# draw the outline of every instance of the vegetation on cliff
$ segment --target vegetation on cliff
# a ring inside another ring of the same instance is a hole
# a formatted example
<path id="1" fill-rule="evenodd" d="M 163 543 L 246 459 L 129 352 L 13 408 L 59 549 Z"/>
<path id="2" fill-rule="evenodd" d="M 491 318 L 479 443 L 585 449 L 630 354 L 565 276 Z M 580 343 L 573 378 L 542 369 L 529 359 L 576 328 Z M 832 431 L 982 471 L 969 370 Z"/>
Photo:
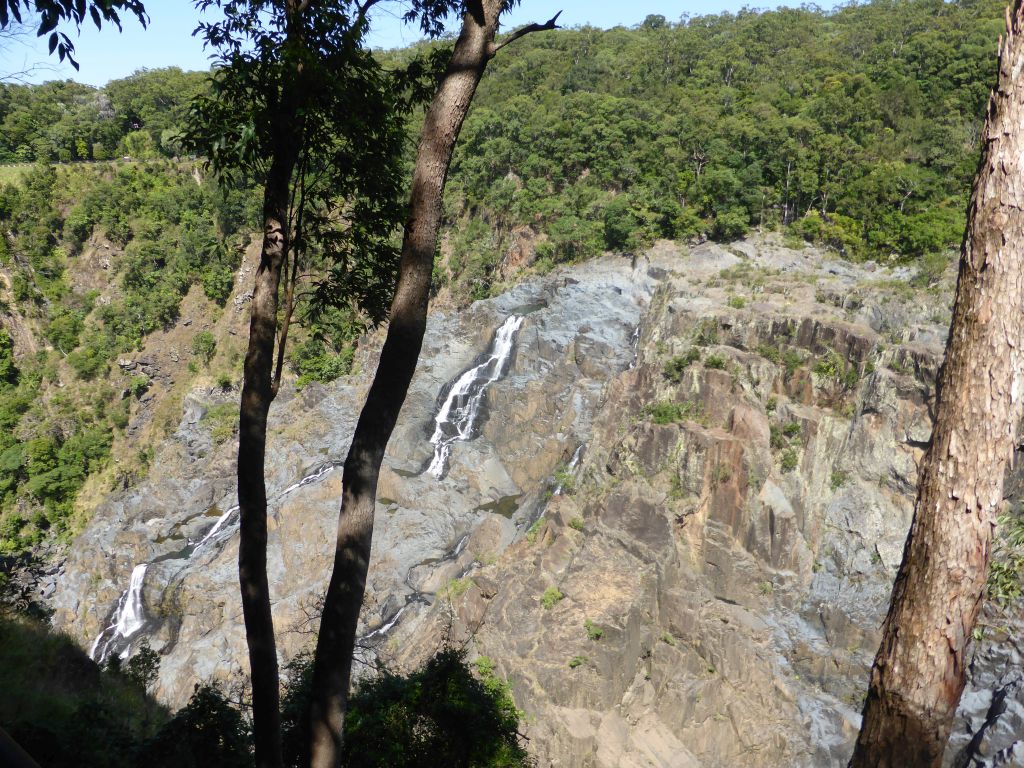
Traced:
<path id="1" fill-rule="evenodd" d="M 736 238 L 752 228 L 786 228 L 793 237 L 827 243 L 852 258 L 923 257 L 953 247 L 960 238 L 990 77 L 991 42 L 998 32 L 1003 5 L 993 0 L 914 0 L 849 6 L 828 13 L 812 7 L 700 17 L 674 22 L 651 16 L 639 29 L 573 29 L 525 39 L 494 62 L 483 82 L 455 154 L 446 200 L 446 240 L 434 274 L 434 290 L 448 283 L 457 302 L 489 295 L 500 288 L 502 256 L 525 234 L 539 269 L 613 250 L 637 250 L 657 238 Z M 180 137 L 192 98 L 207 91 L 207 75 L 171 69 L 141 72 L 98 89 L 71 82 L 0 86 L 0 160 L 39 163 L 5 168 L 0 189 L 0 255 L 17 311 L 35 319 L 42 352 L 4 379 L 0 410 L 6 437 L 0 439 L 0 549 L 18 551 L 50 528 L 62 531 L 80 482 L 107 453 L 112 434 L 126 422 L 126 409 L 102 375 L 114 357 L 137 346 L 148 333 L 175 321 L 181 297 L 194 282 L 217 302 L 226 299 L 239 255 L 235 234 L 255 228 L 259 194 L 250 181 L 219 191 L 208 178 L 195 183 L 192 162 L 172 160 L 182 152 Z M 309 331 L 298 337 L 290 363 L 303 382 L 345 374 L 362 324 L 350 309 L 311 311 L 298 307 Z M 99 290 L 74 290 L 66 275 L 85 245 L 98 235 L 118 251 L 108 273 L 119 289 L 98 305 Z M 64 366 L 71 367 L 75 383 L 50 397 Z M 384 54 L 392 64 L 407 60 L 408 52 Z M 85 162 L 128 155 L 133 162 Z"/>
<path id="2" fill-rule="evenodd" d="M 0 188 L 0 268 L 7 297 L 5 326 L 21 328 L 21 356 L 15 360 L 11 331 L 0 337 L 0 424 L 0 552 L 18 552 L 50 533 L 68 532 L 75 497 L 86 477 L 105 461 L 115 436 L 128 425 L 130 396 L 140 396 L 148 384 L 144 378 L 128 383 L 127 396 L 107 374 L 115 358 L 138 349 L 146 336 L 177 321 L 181 300 L 192 284 L 199 284 L 209 299 L 223 304 L 232 287 L 240 252 L 237 231 L 252 229 L 247 193 L 224 193 L 206 179 L 197 183 L 190 166 L 165 161 L 153 164 L 34 165 L 26 170 L 21 183 Z"/>
<path id="3" fill-rule="evenodd" d="M 125 664 L 115 657 L 106 669 L 99 669 L 69 637 L 54 633 L 29 618 L 0 612 L 0 682 L 6 694 L 0 702 L 0 723 L 42 766 L 58 768 L 86 765 L 92 768 L 215 766 L 226 768 L 252 766 L 251 727 L 237 690 L 198 684 L 188 704 L 175 714 L 157 703 L 148 692 L 155 680 L 159 656 L 152 651 L 138 652 Z M 442 764 L 478 768 L 518 768 L 529 765 L 518 735 L 520 716 L 506 683 L 495 675 L 493 665 L 484 657 L 471 667 L 462 652 L 444 648 L 408 675 L 389 670 L 360 686 L 351 701 L 352 715 L 347 726 L 348 745 L 343 764 L 349 768 L 418 768 Z M 290 664 L 284 706 L 286 765 L 297 767 L 308 763 L 307 725 L 302 715 L 309 697 L 310 673 L 309 659 Z"/>

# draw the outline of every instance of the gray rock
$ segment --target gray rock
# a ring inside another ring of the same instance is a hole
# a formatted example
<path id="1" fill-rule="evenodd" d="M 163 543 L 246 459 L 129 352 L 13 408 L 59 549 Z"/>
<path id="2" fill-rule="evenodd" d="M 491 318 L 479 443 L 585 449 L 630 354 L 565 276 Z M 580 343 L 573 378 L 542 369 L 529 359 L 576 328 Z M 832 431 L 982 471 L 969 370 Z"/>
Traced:
<path id="1" fill-rule="evenodd" d="M 666 242 L 634 261 L 610 257 L 556 271 L 457 313 L 431 314 L 420 363 L 381 472 L 371 568 L 361 626 L 364 652 L 405 668 L 418 663 L 447 639 L 493 659 L 527 714 L 530 748 L 542 765 L 575 768 L 598 766 L 841 766 L 849 758 L 872 657 L 912 510 L 917 465 L 930 431 L 929 410 L 942 343 L 938 333 L 917 333 L 913 344 L 879 343 L 879 332 L 931 325 L 927 302 L 886 300 L 884 282 L 907 277 L 873 265 L 844 264 L 812 248 L 792 252 L 775 240 L 754 238 L 728 247 L 706 242 L 683 254 Z M 89 646 L 111 617 L 135 564 L 149 563 L 141 594 L 147 623 L 125 646 L 145 636 L 162 655 L 157 694 L 170 705 L 182 705 L 198 680 L 231 677 L 246 661 L 237 587 L 233 445 L 213 441 L 206 413 L 235 394 L 199 391 L 188 394 L 174 439 L 160 449 L 146 482 L 107 498 L 71 549 L 52 598 L 55 623 Z M 270 523 L 268 563 L 282 658 L 287 659 L 309 645 L 309 618 L 326 583 L 340 495 L 339 471 L 382 339 L 379 333 L 360 348 L 359 375 L 296 392 L 285 386 L 272 410 L 267 465 Z M 979 643 L 946 764 L 1007 765 L 1019 760 L 1024 722 L 1018 632 Z M 442 480 L 423 473 L 434 452 L 429 440 L 444 388 L 475 363 L 509 314 L 525 315 L 506 374 L 488 388 L 472 439 L 454 444 Z M 863 375 L 852 387 L 811 369 L 831 349 Z M 695 361 L 674 382 L 662 374 L 666 360 L 699 344 L 702 359 L 722 358 L 719 369 Z M 648 408 L 655 403 L 677 404 L 680 417 L 656 424 Z M 788 371 L 783 361 L 795 351 L 804 362 Z M 729 298 L 749 293 L 752 300 L 740 308 Z M 565 471 L 583 443 L 583 461 Z M 548 589 L 563 597 L 541 601 Z"/>

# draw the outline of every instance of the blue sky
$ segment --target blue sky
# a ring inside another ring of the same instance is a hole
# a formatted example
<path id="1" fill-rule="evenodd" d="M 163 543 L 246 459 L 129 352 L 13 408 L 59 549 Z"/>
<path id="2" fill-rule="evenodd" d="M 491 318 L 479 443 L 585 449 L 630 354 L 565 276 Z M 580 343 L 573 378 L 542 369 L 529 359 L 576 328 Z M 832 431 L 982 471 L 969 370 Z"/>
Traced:
<path id="1" fill-rule="evenodd" d="M 145 0 L 151 22 L 146 30 L 134 19 L 125 20 L 122 33 L 109 26 L 98 32 L 91 22 L 83 26 L 80 36 L 70 31 L 81 67 L 80 72 L 46 55 L 45 39 L 36 39 L 33 30 L 19 41 L 0 41 L 0 77 L 25 70 L 31 70 L 21 80 L 31 82 L 68 78 L 95 85 L 103 85 L 109 80 L 126 76 L 138 69 L 177 66 L 187 70 L 206 69 L 210 64 L 200 41 L 190 35 L 200 16 L 188 0 Z M 749 4 L 739 0 L 693 0 L 685 3 L 669 0 L 640 0 L 636 2 L 612 2 L 608 0 L 523 0 L 522 4 L 502 21 L 505 32 L 531 21 L 545 21 L 561 9 L 560 23 L 565 26 L 591 25 L 604 28 L 637 25 L 649 14 L 660 14 L 675 22 L 684 13 L 695 15 L 728 11 L 734 12 Z M 374 19 L 371 45 L 384 48 L 400 47 L 416 41 L 420 36 L 416 28 L 402 25 L 399 17 L 402 3 L 381 3 Z"/>

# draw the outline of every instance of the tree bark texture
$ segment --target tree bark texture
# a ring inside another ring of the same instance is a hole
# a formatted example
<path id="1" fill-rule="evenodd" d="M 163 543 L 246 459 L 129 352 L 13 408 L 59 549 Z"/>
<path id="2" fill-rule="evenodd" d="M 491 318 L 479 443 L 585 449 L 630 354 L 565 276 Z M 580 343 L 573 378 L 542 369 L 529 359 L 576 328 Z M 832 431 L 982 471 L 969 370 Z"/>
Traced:
<path id="1" fill-rule="evenodd" d="M 883 638 L 872 669 L 862 725 L 850 768 L 920 768 L 940 765 L 965 681 L 967 650 L 984 596 L 996 517 L 1002 501 L 1004 472 L 1015 446 L 1024 403 L 1024 135 L 1024 45 L 1021 0 L 1007 14 L 1007 36 L 1000 42 L 997 86 L 989 100 L 981 161 L 970 200 L 947 353 L 939 378 L 935 422 L 931 443 L 921 463 L 914 516 L 883 629 Z"/>
<path id="2" fill-rule="evenodd" d="M 266 182 L 263 213 L 264 233 L 260 264 L 256 274 L 251 305 L 250 327 L 240 407 L 237 475 L 240 524 L 238 563 L 243 612 L 250 663 L 254 743 L 257 768 L 280 768 L 282 764 L 279 695 L 279 673 L 267 571 L 267 502 L 265 480 L 265 455 L 268 414 L 273 399 L 272 376 L 279 283 L 288 248 L 288 196 L 291 171 L 287 158 L 274 160 Z"/>
<path id="3" fill-rule="evenodd" d="M 376 491 L 381 463 L 417 364 L 425 328 L 433 262 L 441 220 L 444 185 L 455 144 L 479 82 L 491 56 L 501 8 L 500 0 L 467 1 L 462 27 L 449 64 L 427 112 L 415 163 L 408 221 L 405 228 L 398 279 L 387 334 L 377 369 L 358 421 L 344 467 L 343 489 L 333 569 L 325 599 L 314 664 L 310 728 L 311 765 L 315 768 L 335 768 L 341 761 L 344 722 L 358 621 L 364 593 L 372 539 Z"/>
<path id="4" fill-rule="evenodd" d="M 267 569 L 267 502 L 265 478 L 265 457 L 268 414 L 276 392 L 273 376 L 280 280 L 287 262 L 290 245 L 289 207 L 292 181 L 301 142 L 297 116 L 301 85 L 295 71 L 290 82 L 286 81 L 278 97 L 273 116 L 271 157 L 264 188 L 263 215 L 264 231 L 261 253 L 250 304 L 250 325 L 240 406 L 237 476 L 240 524 L 238 561 L 240 589 L 250 665 L 255 768 L 283 768 L 281 729 L 279 671 Z M 300 7 L 295 0 L 286 1 L 287 44 L 301 45 Z"/>

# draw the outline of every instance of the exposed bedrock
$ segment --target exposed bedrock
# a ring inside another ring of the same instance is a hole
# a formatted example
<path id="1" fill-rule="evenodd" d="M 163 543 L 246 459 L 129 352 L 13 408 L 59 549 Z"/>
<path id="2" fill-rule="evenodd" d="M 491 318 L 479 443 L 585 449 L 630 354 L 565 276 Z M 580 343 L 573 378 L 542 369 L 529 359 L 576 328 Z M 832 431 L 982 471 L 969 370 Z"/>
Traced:
<path id="1" fill-rule="evenodd" d="M 912 287 L 910 271 L 845 264 L 813 249 L 790 251 L 773 241 L 751 240 L 725 248 L 707 243 L 686 252 L 664 243 L 636 260 L 610 257 L 554 271 L 458 314 L 432 314 L 420 364 L 382 471 L 372 562 L 361 628 L 363 650 L 400 666 L 416 664 L 447 639 L 493 659 L 526 713 L 531 749 L 542 765 L 563 768 L 843 765 L 852 747 L 869 668 L 911 514 L 918 462 L 929 439 L 935 377 L 941 358 L 950 291 Z M 111 652 L 130 653 L 144 636 L 162 655 L 158 694 L 179 706 L 199 679 L 230 677 L 246 665 L 236 574 L 237 538 L 231 445 L 212 441 L 204 410 L 228 394 L 193 392 L 174 440 L 159 452 L 148 481 L 108 499 L 74 546 L 54 601 L 57 623 L 89 647 L 108 627 Z M 285 391 L 273 407 L 267 468 L 271 518 L 269 563 L 282 660 L 310 645 L 310 617 L 326 584 L 340 493 L 340 467 L 375 359 L 371 342 L 359 362 L 364 372 L 327 386 Z M 958 766 L 1020 764 L 1024 745 L 1024 686 L 1013 610 L 979 641 L 947 761 Z M 143 563 L 140 623 L 123 620 L 133 571 Z M 439 433 L 452 437 L 439 472 L 429 472 Z M 473 410 L 472 419 L 447 424 L 448 414 Z"/>

